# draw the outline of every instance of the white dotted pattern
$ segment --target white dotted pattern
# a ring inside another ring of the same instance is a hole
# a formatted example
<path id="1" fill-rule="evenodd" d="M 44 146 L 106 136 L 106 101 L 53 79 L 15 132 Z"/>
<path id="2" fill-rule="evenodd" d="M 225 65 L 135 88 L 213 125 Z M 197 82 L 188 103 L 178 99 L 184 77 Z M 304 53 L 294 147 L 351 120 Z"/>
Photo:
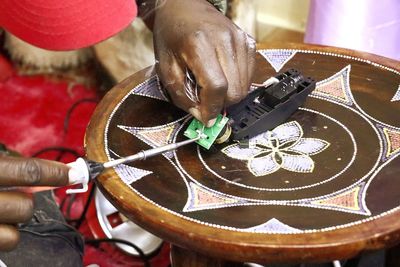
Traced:
<path id="1" fill-rule="evenodd" d="M 131 189 L 133 191 L 142 198 L 163 210 L 189 221 L 195 222 L 202 225 L 215 228 L 240 232 L 248 232 L 248 229 L 243 229 L 220 225 L 205 222 L 194 219 L 173 211 L 161 206 L 142 194 L 130 185 L 128 185 Z M 369 64 L 391 72 L 400 75 L 400 72 L 388 67 L 369 60 L 359 58 L 341 54 L 337 54 L 329 52 L 306 50 L 280 49 L 282 51 L 294 52 L 299 53 L 317 54 L 349 59 Z M 313 229 L 301 230 L 301 233 L 312 233 L 330 231 L 357 225 L 377 219 L 393 213 L 400 210 L 400 207 L 396 207 L 381 214 L 369 217 L 365 219 L 341 225 L 319 229 Z M 111 119 L 120 106 L 135 89 L 149 81 L 145 81 L 137 86 L 120 101 L 116 106 L 108 119 L 105 129 L 105 152 L 110 160 L 111 158 L 109 154 L 107 135 Z M 394 158 L 394 157 L 375 169 L 375 171 L 365 187 L 366 189 L 373 179 L 381 169 L 391 162 Z M 363 115 L 367 117 L 384 125 L 386 124 L 373 118 L 360 109 L 356 103 L 355 103 Z M 254 234 L 277 234 L 276 232 L 266 231 L 259 231 Z M 177 168 L 179 173 L 187 185 L 188 185 L 183 173 Z M 266 205 L 261 200 L 260 203 L 252 203 L 252 205 Z M 378 133 L 381 149 L 380 153 L 382 153 L 382 141 Z M 294 233 L 278 233 L 281 234 L 296 234 Z M 365 196 L 367 190 L 364 190 L 363 195 Z M 275 204 L 280 205 L 281 203 L 277 201 Z M 169 161 L 176 167 L 170 159 Z M 288 202 L 286 205 L 291 205 Z M 196 180 L 195 183 L 199 183 Z M 341 190 L 342 191 L 347 190 L 345 189 Z"/>

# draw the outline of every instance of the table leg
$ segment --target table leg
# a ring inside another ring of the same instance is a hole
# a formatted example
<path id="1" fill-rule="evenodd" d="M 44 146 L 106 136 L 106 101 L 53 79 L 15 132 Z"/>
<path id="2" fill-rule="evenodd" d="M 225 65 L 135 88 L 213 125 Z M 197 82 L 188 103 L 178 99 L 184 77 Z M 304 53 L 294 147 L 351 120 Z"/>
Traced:
<path id="1" fill-rule="evenodd" d="M 241 267 L 244 265 L 241 263 L 234 263 L 219 259 L 211 258 L 207 256 L 191 251 L 184 249 L 174 245 L 171 245 L 171 259 L 172 267 Z"/>

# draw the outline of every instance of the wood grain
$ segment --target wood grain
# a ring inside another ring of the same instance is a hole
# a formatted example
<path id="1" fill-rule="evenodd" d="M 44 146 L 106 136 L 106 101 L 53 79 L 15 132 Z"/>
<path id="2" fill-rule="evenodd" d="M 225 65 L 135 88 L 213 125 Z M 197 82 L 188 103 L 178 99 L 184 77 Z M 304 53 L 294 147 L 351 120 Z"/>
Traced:
<path id="1" fill-rule="evenodd" d="M 354 257 L 364 251 L 375 250 L 393 246 L 400 242 L 400 212 L 396 211 L 376 219 L 348 227 L 328 231 L 296 234 L 291 235 L 283 234 L 260 234 L 256 235 L 251 233 L 230 231 L 226 229 L 219 229 L 185 219 L 172 214 L 147 201 L 131 190 L 117 175 L 114 170 L 108 170 L 96 179 L 99 187 L 106 197 L 127 217 L 145 229 L 162 238 L 185 249 L 214 258 L 230 260 L 240 262 L 257 262 L 261 263 L 282 262 L 323 262 Z M 108 160 L 104 147 L 105 131 L 107 120 L 115 107 L 125 96 L 130 90 L 150 76 L 153 69 L 149 68 L 133 75 L 116 86 L 107 94 L 98 106 L 88 126 L 85 141 L 88 158 L 101 162 Z M 370 54 L 330 47 L 290 44 L 261 44 L 258 49 L 276 48 L 301 49 L 341 54 L 361 58 L 399 70 L 399 62 Z M 173 255 L 177 259 L 183 257 L 180 249 L 174 249 Z M 333 57 L 327 57 L 323 63 L 328 69 Z M 317 68 L 309 70 L 314 75 L 327 70 Z M 147 120 L 143 114 L 135 115 L 142 120 Z M 365 68 L 363 76 L 368 77 L 369 69 Z M 213 266 L 219 266 L 218 260 Z M 331 72 L 337 68 L 332 67 Z M 362 83 L 360 88 L 364 88 Z"/>

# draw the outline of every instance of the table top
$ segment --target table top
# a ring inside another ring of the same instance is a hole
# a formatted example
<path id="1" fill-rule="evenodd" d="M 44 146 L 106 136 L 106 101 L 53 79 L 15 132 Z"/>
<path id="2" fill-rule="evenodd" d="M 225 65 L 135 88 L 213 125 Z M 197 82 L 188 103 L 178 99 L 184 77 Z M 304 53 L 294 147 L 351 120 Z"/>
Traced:
<path id="1" fill-rule="evenodd" d="M 400 66 L 399 62 L 364 53 L 335 48 L 305 45 L 278 44 L 274 45 L 259 45 L 255 82 L 259 83 L 292 67 L 317 80 L 317 86 L 304 105 L 285 122 L 274 129 L 253 138 L 251 148 L 244 148 L 235 143 L 217 145 L 207 151 L 194 144 L 153 158 L 108 170 L 97 179 L 98 185 L 107 198 L 123 213 L 140 226 L 164 239 L 180 246 L 213 256 L 232 260 L 257 262 L 322 261 L 352 257 L 361 251 L 377 249 L 400 243 Z M 88 158 L 99 161 L 104 161 L 129 155 L 142 150 L 185 139 L 183 132 L 192 118 L 168 101 L 152 68 L 148 68 L 126 79 L 110 91 L 99 104 L 88 127 L 85 141 Z"/>

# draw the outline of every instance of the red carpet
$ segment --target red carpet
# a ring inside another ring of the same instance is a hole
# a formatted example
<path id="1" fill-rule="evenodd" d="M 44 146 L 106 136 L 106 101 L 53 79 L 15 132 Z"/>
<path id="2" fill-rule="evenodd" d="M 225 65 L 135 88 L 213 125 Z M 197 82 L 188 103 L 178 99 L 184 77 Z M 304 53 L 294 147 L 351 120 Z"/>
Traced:
<path id="1" fill-rule="evenodd" d="M 69 82 L 43 76 L 24 76 L 18 75 L 11 65 L 4 57 L 0 55 L 0 95 L 1 99 L 0 110 L 0 143 L 6 144 L 8 148 L 16 151 L 26 156 L 31 156 L 35 154 L 42 158 L 55 159 L 65 162 L 72 162 L 75 158 L 75 153 L 83 156 L 83 139 L 86 126 L 95 107 L 97 96 L 94 88 L 87 88 L 82 85 L 75 85 L 70 88 Z M 139 259 L 126 255 L 112 245 L 103 244 L 99 247 L 85 246 L 84 265 L 95 263 L 102 267 L 108 267 L 143 266 Z M 164 246 L 160 253 L 152 261 L 152 267 L 165 267 L 169 265 L 169 246 Z M 81 213 L 86 199 L 86 195 L 77 195 L 71 207 L 70 214 L 71 218 L 77 218 Z M 94 238 L 86 222 L 80 227 L 80 232 L 87 238 Z M 60 203 L 65 196 L 65 189 L 59 189 L 56 194 Z M 64 130 L 65 118 L 70 111 L 68 127 Z M 57 150 L 44 151 L 40 151 L 47 148 L 57 148 Z"/>

